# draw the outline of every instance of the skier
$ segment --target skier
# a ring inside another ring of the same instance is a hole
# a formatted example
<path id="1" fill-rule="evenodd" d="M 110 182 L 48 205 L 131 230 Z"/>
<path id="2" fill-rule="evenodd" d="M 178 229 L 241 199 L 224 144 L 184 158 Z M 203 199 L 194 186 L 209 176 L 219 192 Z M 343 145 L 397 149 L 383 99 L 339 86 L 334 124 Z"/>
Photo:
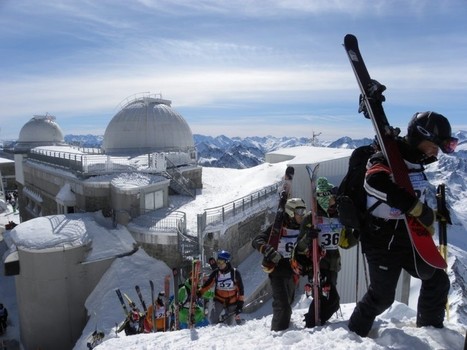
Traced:
<path id="1" fill-rule="evenodd" d="M 118 328 L 117 333 L 121 332 L 123 330 L 125 331 L 125 335 L 133 335 L 141 333 L 141 324 L 142 320 L 141 319 L 141 315 L 140 311 L 132 301 L 129 305 L 131 309 L 122 325 Z"/>
<path id="2" fill-rule="evenodd" d="M 223 250 L 218 253 L 217 260 L 217 268 L 211 273 L 206 281 L 198 291 L 198 296 L 202 295 L 214 286 L 214 302 L 209 319 L 211 324 L 216 324 L 221 322 L 220 317 L 222 312 L 225 311 L 223 322 L 229 325 L 235 325 L 240 318 L 239 314 L 241 313 L 244 303 L 244 287 L 240 272 L 231 266 L 231 254 L 227 251 Z"/>
<path id="3" fill-rule="evenodd" d="M 291 306 L 295 296 L 296 282 L 298 282 L 298 277 L 291 268 L 290 259 L 294 245 L 299 234 L 300 225 L 306 212 L 306 205 L 302 198 L 292 198 L 287 200 L 285 207 L 285 213 L 282 227 L 280 240 L 277 249 L 268 244 L 269 239 L 271 232 L 271 226 L 253 239 L 251 246 L 263 254 L 265 259 L 275 264 L 275 266 L 272 271 L 268 271 L 272 292 L 273 304 L 272 302 L 273 314 L 271 325 L 271 331 L 279 331 L 288 329 L 292 312 Z"/>
<path id="4" fill-rule="evenodd" d="M 154 330 L 153 319 L 153 311 L 154 313 L 154 317 L 156 325 L 155 324 L 156 331 L 161 332 L 159 331 L 164 331 L 167 329 L 167 325 L 166 308 L 163 299 L 165 295 L 165 291 L 160 291 L 157 298 L 154 302 L 154 305 L 150 305 L 147 310 L 146 316 L 144 320 L 144 332 L 149 333 Z"/>
<path id="5" fill-rule="evenodd" d="M 402 269 L 406 270 L 411 276 L 422 280 L 418 302 L 416 322 L 418 327 L 431 326 L 442 329 L 445 312 L 445 307 L 450 286 L 448 276 L 444 270 L 431 267 L 420 258 L 412 246 L 403 218 L 405 214 L 413 217 L 433 235 L 434 231 L 435 211 L 425 204 L 428 182 L 424 170 L 425 165 L 435 162 L 440 148 L 445 153 L 453 153 L 458 141 L 451 136 L 451 127 L 449 121 L 443 116 L 434 112 L 415 113 L 409 124 L 407 136 L 397 138 L 397 144 L 408 170 L 417 198 L 392 182 L 392 175 L 387 162 L 382 153 L 378 152 L 369 159 L 364 186 L 367 193 L 367 208 L 379 200 L 383 202 L 370 215 L 365 229 L 361 234 L 362 249 L 365 254 L 369 265 L 370 285 L 367 292 L 357 304 L 349 320 L 349 329 L 363 337 L 367 336 L 376 317 L 389 307 L 394 301 L 397 282 Z"/>
<path id="6" fill-rule="evenodd" d="M 317 202 L 318 206 L 316 226 L 313 225 L 311 212 L 304 217 L 291 262 L 292 267 L 297 274 L 302 275 L 308 275 L 311 283 L 313 278 L 312 243 L 312 238 L 317 238 L 322 251 L 322 256 L 320 256 L 320 285 L 321 290 L 320 303 L 320 315 L 321 325 L 325 323 L 339 308 L 339 302 L 340 298 L 336 288 L 338 273 L 341 268 L 341 260 L 338 245 L 339 240 L 343 227 L 339 221 L 336 206 L 335 194 L 338 188 L 334 186 L 324 176 L 317 179 Z M 316 326 L 316 321 L 314 315 L 315 300 L 313 300 L 308 311 L 305 315 L 305 327 L 312 328 Z"/>
<path id="7" fill-rule="evenodd" d="M 6 331 L 8 318 L 8 312 L 6 308 L 1 302 L 0 304 L 0 334 L 2 334 Z"/>
<path id="8" fill-rule="evenodd" d="M 188 328 L 188 322 L 190 315 L 190 308 L 191 284 L 191 278 L 187 278 L 184 284 L 179 285 L 178 296 L 179 306 L 178 310 L 179 318 L 179 328 L 184 329 Z M 209 322 L 205 316 L 203 307 L 201 306 L 195 300 L 194 309 L 194 317 L 195 327 L 201 327 L 209 325 Z M 212 292 L 208 291 L 202 295 L 202 299 L 203 298 L 207 299 L 212 298 Z M 170 309 L 174 309 L 173 304 Z"/>

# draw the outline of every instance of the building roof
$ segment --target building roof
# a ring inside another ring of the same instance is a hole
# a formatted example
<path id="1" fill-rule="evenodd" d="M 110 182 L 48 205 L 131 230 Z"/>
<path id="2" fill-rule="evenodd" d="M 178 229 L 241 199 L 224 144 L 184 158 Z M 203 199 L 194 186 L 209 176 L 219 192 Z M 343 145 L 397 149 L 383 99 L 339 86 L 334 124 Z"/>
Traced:
<path id="1" fill-rule="evenodd" d="M 47 114 L 45 115 L 35 115 L 21 128 L 19 135 L 18 142 L 15 146 L 15 152 L 25 151 L 38 146 L 49 145 L 65 144 L 63 132 L 60 127 L 56 122 L 56 117 Z"/>
<path id="2" fill-rule="evenodd" d="M 188 151 L 194 148 L 194 142 L 191 130 L 184 118 L 177 112 L 171 108 L 171 101 L 149 96 L 137 98 L 127 104 L 115 115 L 106 128 L 102 147 L 106 154 L 112 155 L 133 153 L 138 154 L 157 152 L 172 152 Z"/>

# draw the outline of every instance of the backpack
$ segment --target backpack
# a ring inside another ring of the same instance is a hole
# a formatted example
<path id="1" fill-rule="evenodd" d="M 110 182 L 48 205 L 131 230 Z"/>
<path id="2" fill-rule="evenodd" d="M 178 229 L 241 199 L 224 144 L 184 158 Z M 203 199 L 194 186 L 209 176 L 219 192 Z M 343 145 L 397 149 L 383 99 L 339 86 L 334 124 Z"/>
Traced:
<path id="1" fill-rule="evenodd" d="M 356 231 L 360 232 L 364 229 L 365 222 L 368 216 L 382 201 L 377 202 L 370 208 L 366 208 L 367 195 L 363 186 L 366 172 L 366 168 L 368 160 L 376 151 L 375 144 L 357 147 L 352 153 L 349 160 L 349 165 L 347 173 L 341 182 L 338 189 L 336 198 L 338 215 L 340 221 L 346 228 L 350 228 Z M 353 234 L 357 236 L 356 232 Z"/>

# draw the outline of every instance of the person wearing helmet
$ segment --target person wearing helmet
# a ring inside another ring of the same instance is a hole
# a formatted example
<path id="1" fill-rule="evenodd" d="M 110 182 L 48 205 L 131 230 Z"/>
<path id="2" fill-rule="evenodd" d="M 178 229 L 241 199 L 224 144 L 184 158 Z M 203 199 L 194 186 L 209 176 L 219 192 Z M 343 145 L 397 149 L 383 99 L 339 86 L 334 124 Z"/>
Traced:
<path id="1" fill-rule="evenodd" d="M 209 320 L 211 324 L 217 324 L 221 322 L 231 325 L 235 325 L 240 316 L 244 303 L 244 286 L 240 272 L 235 268 L 231 266 L 231 254 L 225 250 L 221 250 L 217 256 L 217 267 L 209 276 L 198 291 L 197 295 L 202 295 L 214 287 L 214 301 L 212 309 L 209 316 Z M 221 319 L 222 312 L 225 313 Z"/>
<path id="2" fill-rule="evenodd" d="M 179 303 L 178 307 L 179 313 L 179 329 L 188 329 L 188 321 L 190 317 L 190 303 L 192 283 L 191 278 L 187 278 L 184 283 L 179 285 L 178 294 L 178 299 Z M 197 328 L 207 326 L 209 325 L 209 322 L 205 316 L 203 307 L 197 303 L 196 304 L 194 310 L 194 326 Z M 209 290 L 200 297 L 207 299 L 212 298 L 212 294 Z M 169 307 L 170 311 L 175 309 L 174 300 L 173 299 Z"/>
<path id="3" fill-rule="evenodd" d="M 445 315 L 445 307 L 450 286 L 448 276 L 444 270 L 431 267 L 422 260 L 413 248 L 404 220 L 405 215 L 412 216 L 433 235 L 436 213 L 425 202 L 429 184 L 423 167 L 436 161 L 440 149 L 444 153 L 451 153 L 455 151 L 458 139 L 451 137 L 451 127 L 449 121 L 440 114 L 429 111 L 415 114 L 409 123 L 407 135 L 396 139 L 398 147 L 407 167 L 416 196 L 394 183 L 390 168 L 382 152 L 377 152 L 369 159 L 365 179 L 364 187 L 367 193 L 367 208 L 371 207 L 377 200 L 382 202 L 368 217 L 367 228 L 361 235 L 362 248 L 368 262 L 370 279 L 370 285 L 367 292 L 357 304 L 349 320 L 349 329 L 361 336 L 367 336 L 373 324 L 375 317 L 391 306 L 394 300 L 397 283 L 402 269 L 406 270 L 411 276 L 422 280 L 417 308 L 416 323 L 418 327 L 431 326 L 442 329 Z"/>
<path id="4" fill-rule="evenodd" d="M 285 207 L 285 214 L 283 220 L 280 239 L 277 247 L 273 247 L 268 243 L 272 230 L 272 225 L 253 239 L 252 246 L 264 256 L 263 263 L 263 268 L 268 275 L 272 291 L 272 297 L 273 301 L 272 306 L 273 316 L 271 324 L 271 330 L 276 331 L 286 330 L 289 326 L 292 312 L 291 306 L 295 297 L 295 291 L 298 280 L 298 276 L 294 272 L 290 264 L 290 259 L 294 245 L 298 236 L 300 225 L 306 212 L 306 205 L 302 198 L 291 198 L 287 200 Z"/>
<path id="5" fill-rule="evenodd" d="M 322 291 L 320 302 L 320 320 L 322 325 L 341 307 L 339 302 L 340 298 L 336 288 L 338 273 L 341 268 L 341 260 L 338 245 L 343 227 L 338 218 L 337 208 L 335 195 L 337 192 L 337 187 L 330 183 L 326 177 L 320 177 L 317 181 L 317 223 L 313 224 L 313 216 L 311 212 L 305 216 L 301 225 L 300 234 L 294 249 L 291 261 L 292 267 L 298 275 L 307 275 L 311 284 L 313 279 L 312 239 L 317 238 L 322 252 L 319 266 L 320 274 L 320 284 Z M 315 300 L 313 300 L 309 307 L 308 313 L 305 314 L 305 327 L 311 328 L 316 326 L 314 311 Z"/>

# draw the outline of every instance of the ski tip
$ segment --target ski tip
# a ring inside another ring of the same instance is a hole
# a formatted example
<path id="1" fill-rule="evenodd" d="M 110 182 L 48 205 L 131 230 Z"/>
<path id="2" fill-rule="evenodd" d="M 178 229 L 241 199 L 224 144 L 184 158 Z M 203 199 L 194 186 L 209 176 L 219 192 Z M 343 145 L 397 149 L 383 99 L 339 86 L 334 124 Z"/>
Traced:
<path id="1" fill-rule="evenodd" d="M 352 34 L 346 34 L 344 38 L 344 45 L 347 46 L 349 44 L 358 44 L 358 42 L 356 36 Z"/>

